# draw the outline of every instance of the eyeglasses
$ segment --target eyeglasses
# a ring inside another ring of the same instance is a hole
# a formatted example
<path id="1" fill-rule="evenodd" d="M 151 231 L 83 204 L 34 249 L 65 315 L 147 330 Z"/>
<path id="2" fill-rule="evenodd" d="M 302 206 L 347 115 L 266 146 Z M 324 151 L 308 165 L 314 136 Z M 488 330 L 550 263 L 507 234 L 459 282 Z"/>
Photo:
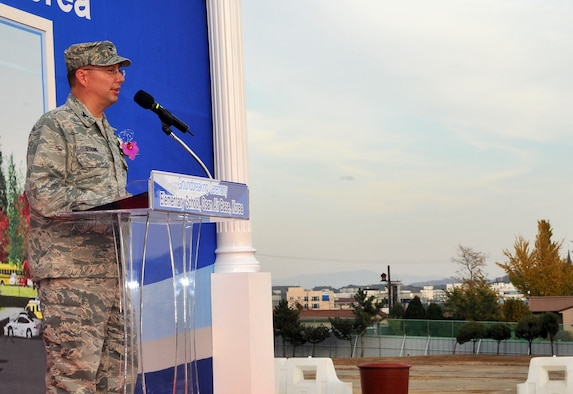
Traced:
<path id="1" fill-rule="evenodd" d="M 120 73 L 123 78 L 125 78 L 126 74 L 126 70 L 124 69 L 120 69 L 112 68 L 114 69 L 108 68 L 110 69 L 102 68 L 83 68 L 83 70 L 92 70 L 106 72 L 111 76 L 115 77 L 116 79 Z"/>

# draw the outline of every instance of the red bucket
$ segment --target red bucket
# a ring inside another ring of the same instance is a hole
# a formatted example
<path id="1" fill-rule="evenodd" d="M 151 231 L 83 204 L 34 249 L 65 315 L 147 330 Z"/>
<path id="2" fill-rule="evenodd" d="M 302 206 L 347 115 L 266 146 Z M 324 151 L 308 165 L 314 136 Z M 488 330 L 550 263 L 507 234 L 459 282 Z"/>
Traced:
<path id="1" fill-rule="evenodd" d="M 359 365 L 362 394 L 408 394 L 409 378 L 409 373 L 410 365 L 399 363 L 370 363 Z"/>

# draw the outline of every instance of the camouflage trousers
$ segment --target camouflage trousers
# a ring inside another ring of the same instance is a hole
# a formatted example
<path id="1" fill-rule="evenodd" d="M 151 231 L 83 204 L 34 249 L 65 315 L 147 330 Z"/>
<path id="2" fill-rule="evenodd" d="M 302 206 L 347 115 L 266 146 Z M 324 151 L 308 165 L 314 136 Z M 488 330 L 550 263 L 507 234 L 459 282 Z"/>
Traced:
<path id="1" fill-rule="evenodd" d="M 106 393 L 129 393 L 133 390 L 137 369 L 132 358 L 132 349 L 128 344 L 124 326 L 125 317 L 120 302 L 120 288 L 117 278 L 54 278 L 41 280 L 38 284 L 38 293 L 44 316 L 44 330 L 43 335 L 47 356 L 46 392 L 50 394 L 70 393 L 79 394 Z"/>

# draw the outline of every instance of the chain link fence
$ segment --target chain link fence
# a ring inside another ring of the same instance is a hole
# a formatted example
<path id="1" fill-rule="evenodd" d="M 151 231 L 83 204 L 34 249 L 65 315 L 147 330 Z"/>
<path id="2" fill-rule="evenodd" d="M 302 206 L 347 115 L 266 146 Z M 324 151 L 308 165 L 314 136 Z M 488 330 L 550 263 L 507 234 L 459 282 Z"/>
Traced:
<path id="1" fill-rule="evenodd" d="M 362 354 L 366 357 L 403 357 L 420 355 L 443 354 L 472 354 L 474 350 L 474 345 L 471 341 L 461 345 L 457 343 L 456 338 L 460 328 L 468 321 L 438 320 L 387 319 L 368 329 L 364 339 L 354 336 L 351 341 L 344 341 L 331 337 L 324 341 L 314 345 L 308 343 L 294 348 L 289 344 L 283 345 L 281 337 L 275 337 L 275 357 L 358 357 Z M 511 355 L 527 355 L 529 351 L 528 341 L 514 337 L 517 323 L 502 323 L 508 325 L 512 332 L 512 337 L 499 343 L 492 339 L 481 339 L 476 342 L 475 353 L 484 354 L 496 354 Z M 573 326 L 562 326 L 554 339 L 553 350 L 549 340 L 539 338 L 533 341 L 532 350 L 532 355 L 573 355 Z M 501 322 L 480 322 L 487 327 Z M 305 321 L 305 324 L 314 325 Z"/>

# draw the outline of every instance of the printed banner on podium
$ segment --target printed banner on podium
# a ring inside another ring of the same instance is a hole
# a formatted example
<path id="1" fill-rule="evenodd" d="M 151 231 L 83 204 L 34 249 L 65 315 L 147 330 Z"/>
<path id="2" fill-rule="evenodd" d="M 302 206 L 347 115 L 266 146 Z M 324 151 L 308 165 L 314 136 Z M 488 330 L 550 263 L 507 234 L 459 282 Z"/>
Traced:
<path id="1" fill-rule="evenodd" d="M 249 192 L 246 184 L 237 183 L 200 177 L 152 170 L 149 181 L 150 209 L 163 210 L 239 219 L 249 219 Z"/>

